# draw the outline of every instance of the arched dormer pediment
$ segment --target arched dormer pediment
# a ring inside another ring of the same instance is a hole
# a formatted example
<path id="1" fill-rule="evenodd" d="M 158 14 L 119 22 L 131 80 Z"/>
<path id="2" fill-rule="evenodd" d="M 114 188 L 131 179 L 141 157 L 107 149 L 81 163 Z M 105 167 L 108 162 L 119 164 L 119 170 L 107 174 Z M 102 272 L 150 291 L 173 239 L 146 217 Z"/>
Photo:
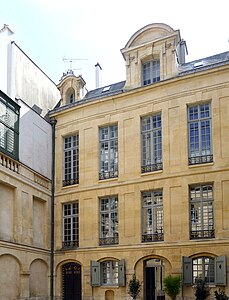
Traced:
<path id="1" fill-rule="evenodd" d="M 124 50 L 125 49 L 138 46 L 141 45 L 169 36 L 175 32 L 170 26 L 162 23 L 153 23 L 145 26 L 133 34 L 125 46 Z"/>
<path id="2" fill-rule="evenodd" d="M 83 76 L 75 76 L 73 72 L 74 71 L 68 71 L 66 74 L 64 73 L 57 87 L 60 91 L 61 95 L 61 105 L 64 105 L 76 102 L 80 100 L 84 95 L 84 87 L 86 83 L 82 77 Z"/>
<path id="3" fill-rule="evenodd" d="M 181 42 L 180 34 L 179 30 L 175 30 L 167 24 L 161 23 L 153 23 L 143 27 L 133 34 L 128 41 L 125 46 L 121 51 L 126 63 L 126 80 L 125 89 L 130 89 L 152 84 L 171 78 L 177 75 L 178 71 L 177 64 L 178 59 L 177 56 L 177 50 L 178 46 Z M 183 54 L 183 52 L 179 55 Z"/>

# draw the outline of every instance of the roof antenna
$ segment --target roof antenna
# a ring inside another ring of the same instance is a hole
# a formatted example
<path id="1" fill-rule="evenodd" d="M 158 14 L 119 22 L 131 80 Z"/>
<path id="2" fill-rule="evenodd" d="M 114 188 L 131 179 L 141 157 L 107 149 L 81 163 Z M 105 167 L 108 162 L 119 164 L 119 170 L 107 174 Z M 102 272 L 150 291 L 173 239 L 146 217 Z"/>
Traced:
<path id="1" fill-rule="evenodd" d="M 72 71 L 76 70 L 80 70 L 80 68 L 75 69 L 75 68 L 73 69 L 73 63 L 80 60 L 86 60 L 88 59 L 83 59 L 71 58 L 67 58 L 63 57 L 63 61 L 66 62 L 70 63 L 69 64 L 69 67 L 67 71 L 67 74 L 74 74 L 74 72 Z"/>

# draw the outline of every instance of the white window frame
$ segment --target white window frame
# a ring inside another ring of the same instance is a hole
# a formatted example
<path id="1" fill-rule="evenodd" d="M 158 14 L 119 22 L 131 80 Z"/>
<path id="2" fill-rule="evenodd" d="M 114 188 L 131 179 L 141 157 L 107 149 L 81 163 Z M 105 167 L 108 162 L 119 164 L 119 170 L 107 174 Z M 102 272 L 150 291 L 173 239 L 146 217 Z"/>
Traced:
<path id="1" fill-rule="evenodd" d="M 158 190 L 156 191 L 152 191 L 142 192 L 142 242 L 154 242 L 163 241 L 164 239 L 164 225 L 163 198 L 163 194 L 162 190 Z"/>
<path id="2" fill-rule="evenodd" d="M 75 135 L 64 137 L 63 146 L 63 186 L 67 186 L 77 184 L 79 183 L 79 136 L 80 135 L 76 134 Z"/>
<path id="3" fill-rule="evenodd" d="M 63 248 L 67 248 L 78 247 L 79 245 L 79 205 L 77 200 L 76 202 L 63 204 L 63 239 L 62 246 Z"/>
<path id="4" fill-rule="evenodd" d="M 142 84 L 143 86 L 158 82 L 160 81 L 160 59 L 156 59 L 148 61 L 142 63 Z"/>
<path id="5" fill-rule="evenodd" d="M 198 185 L 194 185 L 189 187 L 189 193 L 190 215 L 190 239 L 196 239 L 213 238 L 215 237 L 214 224 L 214 192 L 212 184 L 202 184 Z"/>
<path id="6" fill-rule="evenodd" d="M 118 125 L 116 124 L 112 124 L 114 125 L 104 126 L 99 128 L 99 180 L 101 180 L 118 177 Z"/>
<path id="7" fill-rule="evenodd" d="M 161 170 L 163 169 L 162 150 L 162 122 L 161 113 L 151 115 L 142 117 L 141 118 L 141 151 L 142 155 L 141 164 L 141 172 L 143 173 Z"/>
<path id="8" fill-rule="evenodd" d="M 212 123 L 211 102 L 197 104 L 188 106 L 188 134 L 189 156 L 189 165 L 199 164 L 204 163 L 208 163 L 213 161 L 212 138 Z"/>
<path id="9" fill-rule="evenodd" d="M 111 197 L 106 197 L 100 198 L 100 235 L 99 244 L 102 245 L 118 244 L 119 241 L 118 236 L 118 197 L 116 196 L 109 196 Z"/>

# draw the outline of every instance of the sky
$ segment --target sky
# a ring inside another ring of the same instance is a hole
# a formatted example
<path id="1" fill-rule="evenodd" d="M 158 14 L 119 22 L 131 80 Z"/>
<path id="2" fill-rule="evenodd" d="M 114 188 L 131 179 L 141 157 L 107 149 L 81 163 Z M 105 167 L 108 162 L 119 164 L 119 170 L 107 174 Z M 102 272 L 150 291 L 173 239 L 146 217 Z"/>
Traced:
<path id="1" fill-rule="evenodd" d="M 0 30 L 6 23 L 14 33 L 12 39 L 57 85 L 64 71 L 65 72 L 71 67 L 76 75 L 83 75 L 88 90 L 95 89 L 95 65 L 98 61 L 102 68 L 100 80 L 100 84 L 104 86 L 125 80 L 125 62 L 120 51 L 126 44 L 132 35 L 141 28 L 152 23 L 164 23 L 170 26 L 175 30 L 179 29 L 181 36 L 187 43 L 188 53 L 186 61 L 191 61 L 223 52 L 229 51 L 229 19 L 228 15 L 229 5 L 229 0 L 210 1 L 206 0 L 154 0 L 118 0 L 114 1 L 104 0 L 8 0 L 1 1 L 0 12 Z"/>

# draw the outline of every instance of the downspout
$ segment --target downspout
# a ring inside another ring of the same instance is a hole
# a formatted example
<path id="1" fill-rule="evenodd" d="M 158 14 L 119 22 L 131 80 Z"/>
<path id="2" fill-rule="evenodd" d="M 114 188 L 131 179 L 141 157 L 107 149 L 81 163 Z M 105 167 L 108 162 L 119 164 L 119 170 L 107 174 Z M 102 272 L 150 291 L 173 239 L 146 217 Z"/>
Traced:
<path id="1" fill-rule="evenodd" d="M 54 206 L 55 182 L 55 126 L 57 122 L 54 118 L 50 118 L 50 123 L 52 127 L 52 155 L 51 182 L 51 242 L 50 240 L 51 244 L 50 265 L 50 300 L 53 300 L 54 298 L 54 217 L 55 219 L 54 212 Z"/>

